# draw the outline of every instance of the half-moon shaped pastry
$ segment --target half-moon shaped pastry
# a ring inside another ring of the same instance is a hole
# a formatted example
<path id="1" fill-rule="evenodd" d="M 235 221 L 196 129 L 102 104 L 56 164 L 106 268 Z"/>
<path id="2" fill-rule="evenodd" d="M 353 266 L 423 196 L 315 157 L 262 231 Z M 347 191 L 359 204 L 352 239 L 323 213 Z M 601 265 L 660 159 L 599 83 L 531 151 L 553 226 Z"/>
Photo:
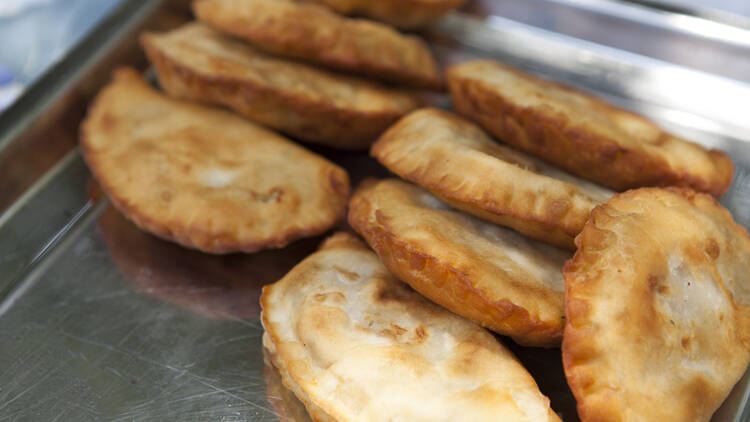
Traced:
<path id="1" fill-rule="evenodd" d="M 574 250 L 573 239 L 582 229 L 592 209 L 609 198 L 613 192 L 565 173 L 527 155 L 498 144 L 475 125 L 451 113 L 433 109 L 422 109 L 407 115 L 385 133 L 372 147 L 371 154 L 390 170 L 401 177 L 424 187 L 454 207 L 486 220 L 512 228 L 530 237 L 561 247 Z"/>
<path id="2" fill-rule="evenodd" d="M 279 372 L 273 365 L 267 348 L 263 348 L 264 365 L 263 374 L 266 385 L 267 398 L 278 418 L 278 422 L 313 422 L 309 415 L 303 403 L 284 385 Z"/>
<path id="3" fill-rule="evenodd" d="M 291 57 L 335 69 L 359 74 L 388 82 L 406 85 L 417 88 L 440 89 L 443 85 L 442 75 L 426 43 L 417 36 L 401 34 L 387 25 L 372 21 L 343 17 L 323 6 L 286 0 L 196 0 L 193 5 L 196 16 L 202 21 L 221 31 L 248 41 L 258 48 L 273 54 Z"/>
<path id="4" fill-rule="evenodd" d="M 454 312 L 498 333 L 510 336 L 520 344 L 535 346 L 552 346 L 560 344 L 564 325 L 562 268 L 570 253 L 524 237 L 514 231 L 486 222 L 452 209 L 423 189 L 396 179 L 377 181 L 371 179 L 363 183 L 351 199 L 348 218 L 350 225 L 363 236 L 394 275 L 428 298 Z"/>
<path id="5" fill-rule="evenodd" d="M 424 26 L 436 20 L 447 13 L 462 6 L 467 0 L 310 0 L 325 4 L 340 13 L 366 17 L 381 21 L 402 29 L 416 29 Z"/>
<path id="6" fill-rule="evenodd" d="M 583 231 L 576 240 L 579 250 L 565 268 L 567 322 L 563 342 L 563 361 L 568 382 L 577 400 L 582 422 L 624 421 L 696 422 L 708 421 L 744 372 L 750 359 L 750 240 L 745 230 L 734 222 L 730 214 L 711 197 L 688 189 L 646 188 L 619 194 L 594 210 Z"/>
<path id="7" fill-rule="evenodd" d="M 340 75 L 300 63 L 270 56 L 255 49 L 248 44 L 230 38 L 200 23 L 191 23 L 167 33 L 143 33 L 141 42 L 156 71 L 161 85 L 170 95 L 180 98 L 227 106 L 247 118 L 300 139 L 345 149 L 362 149 L 368 146 L 397 119 L 418 106 L 418 100 L 411 94 L 386 87 L 364 79 Z"/>
<path id="8" fill-rule="evenodd" d="M 298 238 L 312 236 L 328 230 L 344 217 L 349 191 L 349 179 L 345 171 L 321 157 L 282 137 L 229 112 L 171 99 L 151 88 L 133 69 L 122 69 L 115 73 L 114 81 L 99 94 L 82 125 L 81 146 L 86 161 L 102 188 L 120 211 L 142 229 L 169 240 L 210 253 L 253 252 L 261 249 L 281 247 Z"/>
<path id="9" fill-rule="evenodd" d="M 484 60 L 476 60 L 453 66 L 446 72 L 456 111 L 483 126 L 502 141 L 560 167 L 574 174 L 619 191 L 646 186 L 683 186 L 721 196 L 729 189 L 733 176 L 733 166 L 727 155 L 720 151 L 710 150 L 666 132 L 648 119 L 617 107 L 593 96 L 553 82 L 537 78 L 496 62 Z"/>
<path id="10" fill-rule="evenodd" d="M 560 421 L 532 378 L 511 353 L 488 332 L 472 323 L 431 303 L 392 277 L 374 253 L 352 235 L 340 232 L 325 242 L 320 251 L 305 259 L 280 281 L 264 288 L 261 298 L 264 343 L 284 382 L 306 406 L 313 419 L 340 422 L 382 421 L 441 422 L 525 421 Z"/>

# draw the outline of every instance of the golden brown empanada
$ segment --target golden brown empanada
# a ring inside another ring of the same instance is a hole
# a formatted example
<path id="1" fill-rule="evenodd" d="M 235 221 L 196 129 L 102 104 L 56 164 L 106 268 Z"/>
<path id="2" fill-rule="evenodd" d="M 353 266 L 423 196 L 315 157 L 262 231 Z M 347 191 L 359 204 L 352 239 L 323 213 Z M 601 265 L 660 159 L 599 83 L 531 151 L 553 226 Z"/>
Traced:
<path id="1" fill-rule="evenodd" d="M 449 12 L 462 6 L 468 0 L 308 0 L 325 4 L 340 13 L 349 15 L 362 16 L 381 21 L 402 29 L 416 29 L 424 26 L 434 21 Z"/>
<path id="2" fill-rule="evenodd" d="M 300 139 L 344 149 L 362 149 L 368 146 L 397 119 L 418 106 L 418 100 L 414 95 L 386 87 L 364 79 L 340 75 L 300 63 L 270 56 L 255 49 L 248 44 L 230 38 L 200 23 L 191 23 L 170 32 L 161 34 L 145 33 L 141 38 L 142 45 L 155 68 L 161 85 L 170 95 L 180 98 L 227 106 L 247 118 Z"/>
<path id="3" fill-rule="evenodd" d="M 510 336 L 518 343 L 535 346 L 554 346 L 560 344 L 564 325 L 562 268 L 570 253 L 524 237 L 514 231 L 486 222 L 452 209 L 423 189 L 395 179 L 378 181 L 369 180 L 362 184 L 350 201 L 349 222 L 367 241 L 394 275 L 428 298 L 454 312 L 498 333 Z"/>
<path id="4" fill-rule="evenodd" d="M 720 151 L 710 150 L 666 132 L 648 119 L 617 107 L 593 96 L 553 82 L 537 78 L 496 62 L 485 60 L 476 60 L 452 66 L 446 74 L 456 110 L 464 116 L 480 124 L 502 141 L 556 165 L 574 174 L 619 191 L 646 186 L 683 186 L 721 196 L 729 189 L 733 176 L 733 166 L 727 155 Z"/>
<path id="5" fill-rule="evenodd" d="M 422 109 L 407 115 L 385 133 L 372 147 L 371 154 L 390 170 L 405 179 L 423 186 L 454 207 L 486 220 L 512 228 L 530 237 L 561 247 L 574 250 L 573 239 L 581 230 L 594 206 L 607 200 L 613 192 L 565 173 L 527 155 L 498 144 L 475 125 L 451 113 L 433 109 Z"/>
<path id="6" fill-rule="evenodd" d="M 273 365 L 268 349 L 263 348 L 264 366 L 263 374 L 266 385 L 267 397 L 269 402 L 273 407 L 279 422 L 311 422 L 312 420 L 308 414 L 304 405 L 283 383 L 281 376 L 277 368 Z M 319 420 L 317 422 L 324 422 Z"/>
<path id="7" fill-rule="evenodd" d="M 532 378 L 511 353 L 487 331 L 431 303 L 393 278 L 374 253 L 352 235 L 340 232 L 325 242 L 320 251 L 305 259 L 280 281 L 264 288 L 261 300 L 263 310 L 264 342 L 285 383 L 306 406 L 313 419 L 342 422 L 384 421 L 437 422 L 530 421 L 560 421 Z"/>
<path id="8" fill-rule="evenodd" d="M 281 247 L 298 238 L 312 236 L 326 231 L 343 218 L 349 193 L 349 178 L 344 170 L 321 157 L 282 137 L 229 112 L 171 99 L 154 90 L 133 69 L 122 69 L 115 73 L 114 81 L 100 92 L 81 128 L 81 147 L 86 161 L 102 188 L 121 212 L 143 229 L 166 239 L 210 253 L 251 252 L 266 248 Z"/>
<path id="9" fill-rule="evenodd" d="M 443 85 L 442 75 L 426 43 L 417 36 L 403 35 L 387 25 L 366 20 L 343 17 L 325 7 L 315 4 L 284 0 L 196 0 L 193 5 L 196 16 L 202 21 L 219 30 L 248 41 L 258 48 L 271 53 L 295 58 L 340 70 L 359 74 L 388 82 L 406 85 L 417 88 L 440 89 Z"/>
<path id="10" fill-rule="evenodd" d="M 620 194 L 595 209 L 581 234 L 577 238 L 578 251 L 565 268 L 567 322 L 563 342 L 563 359 L 568 382 L 578 402 L 578 411 L 583 422 L 619 421 L 699 422 L 708 420 L 744 372 L 750 359 L 750 240 L 745 230 L 735 223 L 730 214 L 711 197 L 688 189 L 645 188 Z"/>

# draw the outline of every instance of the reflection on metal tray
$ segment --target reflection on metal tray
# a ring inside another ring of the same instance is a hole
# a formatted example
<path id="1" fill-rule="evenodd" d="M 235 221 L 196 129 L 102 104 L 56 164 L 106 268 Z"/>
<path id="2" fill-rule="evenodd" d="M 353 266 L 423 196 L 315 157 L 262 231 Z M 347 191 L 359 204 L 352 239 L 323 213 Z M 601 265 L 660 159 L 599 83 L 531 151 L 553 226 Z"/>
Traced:
<path id="1" fill-rule="evenodd" d="M 0 355 L 0 420 L 56 420 L 307 421 L 299 404 L 281 388 L 273 370 L 263 363 L 258 301 L 261 286 L 277 279 L 316 247 L 321 238 L 301 241 L 281 250 L 251 255 L 211 256 L 187 250 L 139 231 L 112 208 L 93 185 L 77 150 L 72 150 L 0 217 L 0 332 L 4 334 Z M 454 13 L 429 33 L 443 60 L 448 62 L 476 56 L 491 56 L 604 95 L 614 101 L 641 112 L 692 139 L 729 150 L 739 168 L 734 187 L 723 200 L 743 225 L 750 226 L 750 127 L 727 102 L 705 105 L 729 93 L 739 105 L 741 94 L 750 90 L 745 84 L 585 42 L 498 17 L 490 18 Z M 576 421 L 575 403 L 564 379 L 559 350 L 526 349 L 505 341 L 523 361 L 565 422 Z M 742 422 L 748 419 L 747 405 L 750 383 L 747 373 L 714 417 L 713 422 Z M 351 171 L 355 183 L 366 175 L 381 174 L 382 168 L 365 154 L 351 154 L 316 148 Z M 0 163 L 15 143 L 24 142 L 24 120 L 17 127 L 0 117 Z M 68 94 L 61 88 L 46 97 L 39 91 L 34 114 L 52 120 L 65 117 L 54 110 Z M 83 76 L 72 71 L 69 81 L 82 84 Z M 60 126 L 51 123 L 48 137 Z M 95 50 L 103 56 L 112 46 Z"/>

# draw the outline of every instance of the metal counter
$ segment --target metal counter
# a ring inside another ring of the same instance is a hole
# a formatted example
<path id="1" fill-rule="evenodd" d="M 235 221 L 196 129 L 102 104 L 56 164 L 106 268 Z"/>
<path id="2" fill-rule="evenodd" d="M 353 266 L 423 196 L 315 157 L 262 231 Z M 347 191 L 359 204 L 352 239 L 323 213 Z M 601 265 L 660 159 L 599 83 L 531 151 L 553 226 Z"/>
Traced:
<path id="1" fill-rule="evenodd" d="M 144 63 L 134 44 L 139 29 L 174 26 L 181 21 L 172 2 L 130 1 L 85 42 L 0 119 L 0 211 L 0 284 L 0 421 L 307 421 L 297 402 L 282 389 L 273 370 L 263 362 L 258 299 L 261 287 L 279 278 L 316 247 L 321 238 L 303 240 L 281 250 L 249 255 L 210 256 L 157 239 L 138 230 L 110 206 L 93 182 L 75 146 L 76 129 L 88 101 L 102 85 L 114 65 Z M 669 129 L 705 145 L 727 150 L 738 168 L 733 188 L 722 200 L 744 227 L 750 226 L 750 122 L 743 116 L 750 107 L 750 84 L 563 34 L 496 14 L 492 0 L 484 0 L 466 12 L 451 14 L 427 33 L 445 64 L 477 56 L 492 57 L 597 93 L 648 116 Z M 563 376 L 559 350 L 526 349 L 503 340 L 522 360 L 565 422 L 577 421 L 575 403 Z M 747 422 L 750 381 L 747 373 L 711 421 L 716 422 Z M 364 153 L 350 154 L 319 148 L 315 149 L 350 170 L 355 181 L 384 171 Z M 66 139 L 42 165 L 26 167 L 30 154 L 61 138 Z M 620 19 L 619 24 L 640 25 L 612 11 L 606 19 Z M 560 0 L 526 2 L 528 8 L 567 2 Z M 584 2 L 570 0 L 566 6 L 574 10 Z M 663 20 L 664 31 L 681 32 Z M 10 182 L 10 168 L 20 171 Z"/>

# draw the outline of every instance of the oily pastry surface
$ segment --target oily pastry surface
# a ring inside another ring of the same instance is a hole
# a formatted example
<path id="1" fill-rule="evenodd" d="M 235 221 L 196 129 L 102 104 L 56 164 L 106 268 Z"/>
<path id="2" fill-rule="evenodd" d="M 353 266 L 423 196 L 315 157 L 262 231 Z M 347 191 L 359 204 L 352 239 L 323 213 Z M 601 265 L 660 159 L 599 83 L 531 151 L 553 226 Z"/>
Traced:
<path id="1" fill-rule="evenodd" d="M 513 337 L 518 343 L 537 346 L 558 346 L 562 339 L 563 319 L 563 287 L 562 268 L 570 253 L 524 237 L 514 231 L 486 222 L 452 209 L 421 188 L 396 179 L 377 181 L 371 179 L 362 184 L 350 201 L 349 222 L 367 241 L 394 275 L 428 298 L 452 311 L 496 332 Z"/>
<path id="2" fill-rule="evenodd" d="M 730 214 L 711 197 L 688 189 L 644 188 L 620 194 L 594 210 L 591 218 L 577 239 L 578 251 L 565 268 L 567 322 L 563 342 L 563 357 L 566 376 L 577 401 L 581 421 L 644 421 L 681 422 L 708 421 L 746 369 L 750 356 L 750 240 L 745 230 L 735 223 Z"/>
<path id="3" fill-rule="evenodd" d="M 467 0 L 342 0 L 308 0 L 325 4 L 340 13 L 366 17 L 381 21 L 402 29 L 416 29 L 432 22 L 447 13 L 462 6 Z"/>
<path id="4" fill-rule="evenodd" d="M 558 246 L 575 250 L 573 240 L 583 227 L 592 208 L 610 198 L 612 191 L 570 175 L 523 153 L 498 144 L 475 125 L 451 113 L 434 109 L 421 109 L 407 115 L 380 137 L 371 150 L 371 154 L 390 170 L 407 180 L 421 185 L 453 206 L 483 219 L 512 228 L 530 237 Z"/>
<path id="5" fill-rule="evenodd" d="M 359 149 L 367 147 L 377 136 L 402 115 L 417 107 L 418 101 L 413 95 L 358 78 L 343 76 L 296 62 L 270 56 L 255 49 L 246 43 L 232 39 L 201 23 L 191 23 L 166 33 L 143 33 L 141 42 L 150 60 L 154 65 L 163 88 L 172 96 L 227 106 L 245 117 L 303 140 L 346 149 Z"/>
<path id="6" fill-rule="evenodd" d="M 251 252 L 266 248 L 281 247 L 296 239 L 321 233 L 329 229 L 343 217 L 349 192 L 349 178 L 343 169 L 274 133 L 228 112 L 171 99 L 151 88 L 133 69 L 123 69 L 115 73 L 114 81 L 99 94 L 82 125 L 81 144 L 84 156 L 95 177 L 116 206 L 142 229 L 175 242 L 210 253 Z"/>
<path id="7" fill-rule="evenodd" d="M 452 66 L 446 74 L 456 110 L 462 115 L 480 124 L 501 140 L 579 176 L 619 191 L 646 186 L 683 186 L 720 196 L 728 190 L 733 176 L 733 166 L 727 155 L 720 151 L 710 150 L 666 132 L 644 117 L 626 111 L 593 96 L 553 82 L 537 78 L 496 62 L 484 60 L 476 60 Z"/>
<path id="8" fill-rule="evenodd" d="M 268 333 L 264 332 L 262 339 L 264 350 L 264 359 L 269 360 L 277 371 L 281 379 L 282 384 L 301 404 L 309 418 L 316 422 L 337 422 L 322 409 L 312 402 L 303 389 L 296 383 L 295 379 L 291 376 L 284 363 L 280 359 L 275 346 Z"/>
<path id="9" fill-rule="evenodd" d="M 267 397 L 269 402 L 272 406 L 278 418 L 279 422 L 309 422 L 313 420 L 308 414 L 304 405 L 283 383 L 278 369 L 273 365 L 272 358 L 268 349 L 263 348 L 264 366 L 263 374 L 266 385 Z"/>
<path id="10" fill-rule="evenodd" d="M 197 18 L 221 31 L 251 42 L 256 47 L 274 54 L 296 58 L 336 69 L 360 74 L 385 81 L 421 88 L 439 89 L 443 86 L 441 73 L 426 43 L 416 36 L 403 35 L 387 25 L 371 21 L 344 17 L 320 5 L 287 0 L 197 0 L 193 5 Z"/>
<path id="11" fill-rule="evenodd" d="M 340 233 L 329 239 L 318 252 L 305 259 L 280 281 L 264 288 L 261 299 L 263 325 L 266 331 L 264 342 L 279 368 L 283 381 L 306 405 L 314 420 L 321 412 L 337 422 L 397 421 L 466 422 L 497 421 L 560 421 L 531 377 L 510 352 L 485 330 L 429 302 L 392 277 L 373 252 L 351 234 Z"/>

